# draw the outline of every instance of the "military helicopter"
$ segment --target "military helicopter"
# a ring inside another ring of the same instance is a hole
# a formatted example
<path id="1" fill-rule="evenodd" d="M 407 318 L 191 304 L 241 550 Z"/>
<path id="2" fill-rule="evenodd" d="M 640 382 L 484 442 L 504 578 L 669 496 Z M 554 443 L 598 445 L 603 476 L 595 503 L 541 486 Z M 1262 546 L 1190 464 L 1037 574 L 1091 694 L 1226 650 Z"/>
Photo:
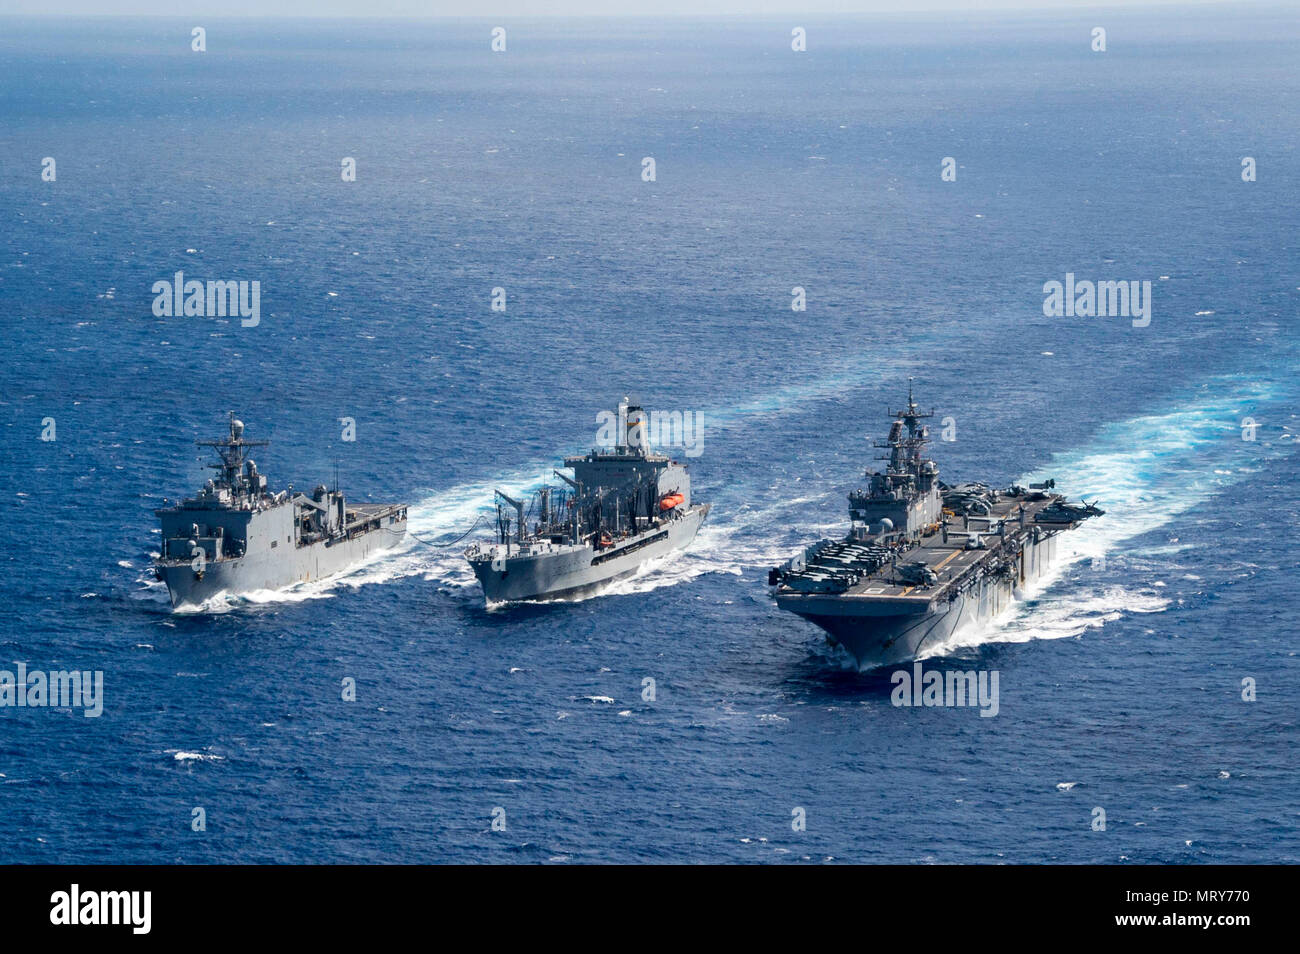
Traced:
<path id="1" fill-rule="evenodd" d="M 1102 515 L 1106 512 L 1102 510 L 1094 503 L 1089 503 L 1085 500 L 1080 504 L 1071 504 L 1061 500 L 1057 500 L 1033 516 L 1036 521 L 1042 523 L 1074 523 L 1088 518 Z"/>
<path id="2" fill-rule="evenodd" d="M 932 585 L 938 582 L 938 575 L 923 561 L 916 561 L 896 565 L 895 569 L 904 583 L 910 585 Z"/>

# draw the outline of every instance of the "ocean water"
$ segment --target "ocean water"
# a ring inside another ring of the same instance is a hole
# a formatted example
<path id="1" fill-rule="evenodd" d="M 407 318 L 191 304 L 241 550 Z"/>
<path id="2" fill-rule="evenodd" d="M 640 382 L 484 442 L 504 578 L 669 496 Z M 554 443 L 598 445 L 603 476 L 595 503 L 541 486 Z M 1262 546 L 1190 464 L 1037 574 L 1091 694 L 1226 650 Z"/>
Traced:
<path id="1" fill-rule="evenodd" d="M 0 862 L 1297 862 L 1298 482 L 1300 25 L 1289 8 L 1247 7 L 917 19 L 510 21 L 506 53 L 489 51 L 491 21 L 351 22 L 4 19 L 0 42 L 0 668 L 103 670 L 105 711 L 0 708 Z M 158 538 L 153 510 L 206 476 L 194 440 L 218 435 L 231 408 L 272 445 L 257 458 L 275 486 L 339 479 L 356 499 L 410 500 L 413 535 L 440 544 L 468 531 L 498 486 L 523 491 L 595 440 L 596 414 L 630 392 L 650 408 L 703 414 L 703 452 L 690 460 L 697 496 L 715 507 L 690 551 L 586 602 L 486 611 L 459 549 L 417 541 L 338 580 L 174 615 L 148 569 Z M 1049 476 L 1108 511 L 1074 535 L 1054 576 L 995 624 L 937 648 L 924 667 L 1000 673 L 1000 711 L 892 706 L 890 671 L 859 673 L 812 626 L 773 607 L 765 571 L 808 541 L 843 531 L 846 501 L 911 378 L 956 436 L 932 447 L 944 479 L 1005 482 Z M 182 270 L 191 278 L 260 280 L 262 322 L 152 315 L 152 284 Z M 1043 284 L 1066 276 L 1152 282 L 1152 322 L 1043 316 Z M 808 52 L 790 51 L 792 26 L 808 29 Z M 207 52 L 189 50 L 195 24 L 207 27 Z M 1095 25 L 1108 29 L 1106 53 L 1089 49 Z M 807 312 L 791 311 L 792 287 L 806 289 Z M 356 158 L 356 182 L 341 180 L 341 158 Z M 342 417 L 356 419 L 357 441 L 341 441 Z"/>

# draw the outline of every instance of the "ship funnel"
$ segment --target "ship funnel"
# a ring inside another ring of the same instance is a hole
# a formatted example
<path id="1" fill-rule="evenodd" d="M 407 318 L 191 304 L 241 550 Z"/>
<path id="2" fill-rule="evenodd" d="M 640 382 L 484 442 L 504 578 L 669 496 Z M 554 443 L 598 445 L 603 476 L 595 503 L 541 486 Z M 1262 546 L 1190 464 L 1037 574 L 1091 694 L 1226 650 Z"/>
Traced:
<path id="1" fill-rule="evenodd" d="M 617 411 L 617 423 L 615 437 L 614 436 L 616 450 L 620 450 L 626 446 L 628 413 L 630 398 L 626 396 L 618 402 Z"/>
<path id="2" fill-rule="evenodd" d="M 647 414 L 640 406 L 630 405 L 626 409 L 626 435 L 625 444 L 631 450 L 643 453 L 647 452 L 649 448 L 647 433 Z"/>

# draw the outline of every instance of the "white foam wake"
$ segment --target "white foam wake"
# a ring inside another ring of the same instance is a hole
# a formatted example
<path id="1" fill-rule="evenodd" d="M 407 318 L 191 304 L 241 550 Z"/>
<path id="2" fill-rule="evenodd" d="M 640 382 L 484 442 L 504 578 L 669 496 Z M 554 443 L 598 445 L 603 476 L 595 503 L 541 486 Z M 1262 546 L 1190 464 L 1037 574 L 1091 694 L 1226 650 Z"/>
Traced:
<path id="1" fill-rule="evenodd" d="M 1261 471 L 1268 460 L 1293 453 L 1294 444 L 1287 441 L 1243 441 L 1239 422 L 1273 397 L 1270 386 L 1220 377 L 1211 388 L 1215 396 L 1202 398 L 1193 405 L 1106 425 L 1087 448 L 1055 455 L 1050 466 L 1022 478 L 1022 484 L 1058 476 L 1058 490 L 1100 503 L 1106 515 L 1086 523 L 1081 531 L 1060 535 L 1056 575 L 1068 564 L 1087 558 L 1096 561 L 1136 556 L 1139 551 L 1127 545 L 1134 539 L 1149 534 Z M 1148 547 L 1140 552 L 1146 557 L 1170 555 L 1177 550 Z M 1168 540 L 1168 546 L 1178 546 L 1178 540 Z"/>
<path id="2" fill-rule="evenodd" d="M 1170 603 L 1149 588 L 1134 589 L 1117 585 L 1096 588 L 1083 588 L 1049 596 L 1015 601 L 1009 609 L 995 619 L 959 630 L 943 642 L 926 648 L 918 658 L 948 655 L 955 649 L 971 648 L 990 643 L 1023 643 L 1041 639 L 1057 639 L 1074 637 L 1130 614 L 1162 613 Z"/>
<path id="3" fill-rule="evenodd" d="M 1242 441 L 1239 421 L 1273 397 L 1271 387 L 1222 377 L 1214 382 L 1214 396 L 1175 410 L 1137 417 L 1104 427 L 1094 442 L 1084 449 L 1055 455 L 1051 466 L 1021 479 L 1022 484 L 1060 475 L 1058 490 L 1100 501 L 1106 515 L 1087 522 L 1077 531 L 1059 535 L 1057 561 L 1012 607 L 996 619 L 960 631 L 923 653 L 924 658 L 988 642 L 1019 642 L 1075 636 L 1131 614 L 1161 613 L 1170 603 L 1156 591 L 1164 582 L 1155 580 L 1144 586 L 1074 584 L 1066 587 L 1054 586 L 1074 563 L 1088 559 L 1100 574 L 1108 564 L 1147 573 L 1178 569 L 1167 559 L 1190 548 L 1174 539 L 1161 546 L 1131 546 L 1131 541 L 1157 530 L 1260 471 L 1267 459 L 1293 452 L 1293 441 Z"/>

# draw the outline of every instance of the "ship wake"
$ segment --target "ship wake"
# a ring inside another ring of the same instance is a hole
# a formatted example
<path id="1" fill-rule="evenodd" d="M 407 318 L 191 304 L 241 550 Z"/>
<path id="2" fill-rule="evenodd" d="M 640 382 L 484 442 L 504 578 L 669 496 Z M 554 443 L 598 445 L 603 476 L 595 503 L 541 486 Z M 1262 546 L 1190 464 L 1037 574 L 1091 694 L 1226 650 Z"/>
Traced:
<path id="1" fill-rule="evenodd" d="M 924 648 L 923 659 L 989 643 L 1021 643 L 1033 640 L 1073 637 L 1132 615 L 1160 613 L 1171 603 L 1159 593 L 1161 574 L 1179 568 L 1159 559 L 1189 549 L 1174 536 L 1153 543 L 1144 539 L 1268 467 L 1270 461 L 1294 453 L 1295 442 L 1287 432 L 1272 438 L 1261 432 L 1255 441 L 1243 441 L 1239 422 L 1246 417 L 1277 420 L 1283 416 L 1273 386 L 1224 375 L 1204 390 L 1212 395 L 1168 412 L 1141 416 L 1105 426 L 1086 448 L 1056 455 L 1049 467 L 1023 477 L 1022 484 L 1057 476 L 1058 489 L 1100 503 L 1107 513 L 1078 531 L 1059 536 L 1060 551 L 1053 566 L 1004 613 L 992 621 L 957 631 L 944 642 Z"/>

